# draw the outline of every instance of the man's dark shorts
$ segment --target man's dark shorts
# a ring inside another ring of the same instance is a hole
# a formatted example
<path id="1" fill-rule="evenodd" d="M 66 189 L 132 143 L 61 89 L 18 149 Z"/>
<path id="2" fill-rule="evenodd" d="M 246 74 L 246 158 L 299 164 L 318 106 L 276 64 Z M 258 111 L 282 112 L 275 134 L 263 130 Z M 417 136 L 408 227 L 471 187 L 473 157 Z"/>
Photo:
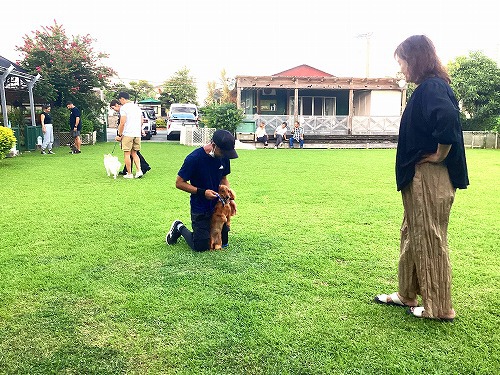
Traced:
<path id="1" fill-rule="evenodd" d="M 72 132 L 71 130 L 71 135 L 74 139 L 75 138 L 78 136 L 80 136 L 80 131 L 78 130 L 75 131 L 74 129 Z"/>

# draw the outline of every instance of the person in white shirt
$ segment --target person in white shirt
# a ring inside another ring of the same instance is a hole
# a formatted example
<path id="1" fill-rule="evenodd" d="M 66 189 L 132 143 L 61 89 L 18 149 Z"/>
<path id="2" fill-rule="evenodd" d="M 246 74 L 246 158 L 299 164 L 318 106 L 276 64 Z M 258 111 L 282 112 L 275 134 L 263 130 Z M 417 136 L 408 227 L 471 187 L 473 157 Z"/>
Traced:
<path id="1" fill-rule="evenodd" d="M 265 129 L 265 123 L 263 122 L 261 122 L 259 126 L 257 128 L 255 133 L 257 142 L 261 142 L 264 144 L 264 148 L 267 148 L 268 146 L 268 136 Z"/>
<path id="2" fill-rule="evenodd" d="M 124 178 L 129 179 L 134 178 L 132 171 L 131 156 L 137 169 L 135 179 L 143 176 L 137 151 L 140 151 L 141 145 L 142 119 L 142 114 L 138 105 L 129 101 L 129 94 L 126 92 L 119 92 L 118 99 L 122 105 L 120 109 L 120 123 L 118 127 L 118 134 L 115 140 L 121 142 L 121 146 L 124 153 L 124 162 L 127 169 L 127 173 Z"/>
<path id="3" fill-rule="evenodd" d="M 285 142 L 286 140 L 287 126 L 287 122 L 283 122 L 280 126 L 275 129 L 274 136 L 276 139 L 274 148 L 276 149 L 282 145 L 284 140 Z"/>

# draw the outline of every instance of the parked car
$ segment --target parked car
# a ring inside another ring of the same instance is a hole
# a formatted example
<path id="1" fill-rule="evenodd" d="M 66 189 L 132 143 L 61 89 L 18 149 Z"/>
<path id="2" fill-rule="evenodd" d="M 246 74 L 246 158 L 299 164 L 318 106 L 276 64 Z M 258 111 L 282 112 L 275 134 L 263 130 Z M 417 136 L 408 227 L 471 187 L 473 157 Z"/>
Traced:
<path id="1" fill-rule="evenodd" d="M 167 115 L 167 140 L 173 139 L 174 137 L 179 138 L 183 126 L 188 125 L 198 126 L 198 110 L 196 105 L 192 104 L 177 103 L 173 103 Z"/>
<path id="2" fill-rule="evenodd" d="M 156 127 L 156 115 L 153 109 L 143 108 L 142 110 L 141 108 L 142 116 L 142 125 L 144 133 L 143 137 L 141 138 L 147 140 L 151 139 L 152 135 L 156 135 L 157 134 Z"/>

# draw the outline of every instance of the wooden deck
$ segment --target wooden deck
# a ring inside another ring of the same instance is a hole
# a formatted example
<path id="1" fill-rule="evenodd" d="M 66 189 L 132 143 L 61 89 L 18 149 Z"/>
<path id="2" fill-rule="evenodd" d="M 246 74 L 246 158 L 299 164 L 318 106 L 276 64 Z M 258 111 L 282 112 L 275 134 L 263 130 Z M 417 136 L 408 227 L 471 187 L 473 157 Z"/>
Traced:
<path id="1" fill-rule="evenodd" d="M 345 148 L 362 149 L 397 148 L 398 135 L 359 135 L 306 135 L 304 142 L 304 149 L 322 149 Z M 257 142 L 254 141 L 254 134 L 247 134 L 237 133 L 237 139 L 246 144 L 251 144 L 258 148 L 264 148 L 263 143 Z M 269 144 L 268 148 L 273 148 L 275 143 L 275 138 L 271 136 L 269 139 Z M 289 144 L 286 140 L 280 148 L 289 148 Z M 294 143 L 294 148 L 299 148 L 298 143 Z"/>

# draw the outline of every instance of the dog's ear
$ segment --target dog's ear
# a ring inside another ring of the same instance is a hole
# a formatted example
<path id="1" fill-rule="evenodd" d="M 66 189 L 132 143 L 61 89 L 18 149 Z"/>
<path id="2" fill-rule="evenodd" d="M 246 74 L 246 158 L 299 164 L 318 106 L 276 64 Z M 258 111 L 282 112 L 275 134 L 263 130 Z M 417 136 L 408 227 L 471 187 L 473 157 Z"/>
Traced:
<path id="1" fill-rule="evenodd" d="M 230 199 L 234 199 L 233 200 L 235 199 L 235 194 L 233 190 L 229 188 L 228 187 L 228 191 L 229 193 Z"/>

